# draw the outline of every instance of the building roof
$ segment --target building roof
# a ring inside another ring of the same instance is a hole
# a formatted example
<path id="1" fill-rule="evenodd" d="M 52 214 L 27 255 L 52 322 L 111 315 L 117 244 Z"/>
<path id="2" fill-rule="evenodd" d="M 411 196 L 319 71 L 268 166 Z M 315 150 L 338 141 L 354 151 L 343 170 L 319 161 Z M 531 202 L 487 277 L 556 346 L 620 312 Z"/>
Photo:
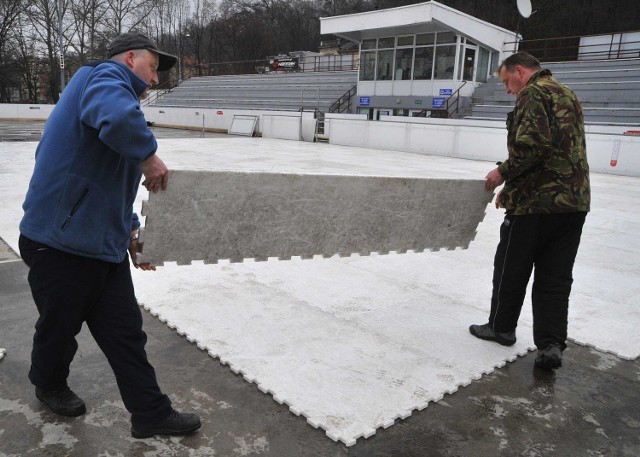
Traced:
<path id="1" fill-rule="evenodd" d="M 467 37 L 473 41 L 493 50 L 502 51 L 507 41 L 513 43 L 516 39 L 516 33 L 479 19 L 435 1 L 387 9 L 330 17 L 320 18 L 321 24 L 321 34 L 333 34 L 359 43 L 364 39 L 385 36 L 443 31 L 454 31 Z"/>

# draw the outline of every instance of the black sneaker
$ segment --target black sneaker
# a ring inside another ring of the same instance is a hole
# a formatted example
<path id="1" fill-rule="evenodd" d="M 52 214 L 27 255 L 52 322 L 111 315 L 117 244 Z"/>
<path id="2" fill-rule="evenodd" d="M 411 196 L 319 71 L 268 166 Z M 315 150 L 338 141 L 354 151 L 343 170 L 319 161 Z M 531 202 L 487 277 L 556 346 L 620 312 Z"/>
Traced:
<path id="1" fill-rule="evenodd" d="M 139 427 L 137 428 L 132 425 L 131 434 L 134 438 L 149 438 L 155 435 L 187 435 L 194 432 L 200 428 L 201 424 L 199 419 L 195 414 L 189 413 L 181 413 L 173 409 L 169 416 L 154 425 L 147 427 Z"/>
<path id="2" fill-rule="evenodd" d="M 59 390 L 52 390 L 46 391 L 36 386 L 35 393 L 36 397 L 46 405 L 52 411 L 57 414 L 65 416 L 73 417 L 81 415 L 86 412 L 86 407 L 84 401 L 77 396 L 69 387 Z"/>
<path id="3" fill-rule="evenodd" d="M 512 346 L 516 341 L 516 334 L 515 329 L 510 332 L 496 332 L 492 329 L 488 323 L 481 325 L 471 325 L 469 328 L 470 333 L 478 338 L 485 340 L 494 341 L 504 346 Z"/>
<path id="4" fill-rule="evenodd" d="M 543 350 L 538 350 L 537 356 L 534 363 L 536 367 L 548 370 L 560 368 L 562 365 L 562 350 L 560 344 L 555 343 L 548 346 Z"/>

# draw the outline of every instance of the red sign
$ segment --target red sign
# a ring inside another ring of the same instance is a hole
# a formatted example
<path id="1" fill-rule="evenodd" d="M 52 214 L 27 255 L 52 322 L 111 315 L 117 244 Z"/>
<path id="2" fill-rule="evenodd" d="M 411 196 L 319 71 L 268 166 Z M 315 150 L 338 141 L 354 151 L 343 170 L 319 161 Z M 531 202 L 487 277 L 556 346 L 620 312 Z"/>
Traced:
<path id="1" fill-rule="evenodd" d="M 633 135 L 640 136 L 640 130 L 629 130 L 624 132 L 624 135 Z"/>
<path id="2" fill-rule="evenodd" d="M 219 115 L 223 115 L 224 114 L 223 111 L 220 110 L 215 114 Z"/>

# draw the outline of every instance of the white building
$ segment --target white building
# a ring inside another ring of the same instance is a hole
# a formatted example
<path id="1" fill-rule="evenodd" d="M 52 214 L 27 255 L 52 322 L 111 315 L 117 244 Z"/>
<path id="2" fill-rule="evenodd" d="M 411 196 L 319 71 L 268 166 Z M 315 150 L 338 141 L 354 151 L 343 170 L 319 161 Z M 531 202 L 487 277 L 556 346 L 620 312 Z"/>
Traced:
<path id="1" fill-rule="evenodd" d="M 321 18 L 321 33 L 339 36 L 360 43 L 360 57 L 358 89 L 355 105 L 358 113 L 366 113 L 370 119 L 378 119 L 380 115 L 390 114 L 408 116 L 427 111 L 441 109 L 459 97 L 470 98 L 476 86 L 487 79 L 502 60 L 513 52 L 517 34 L 436 2 L 429 2 L 394 8 L 340 16 Z"/>

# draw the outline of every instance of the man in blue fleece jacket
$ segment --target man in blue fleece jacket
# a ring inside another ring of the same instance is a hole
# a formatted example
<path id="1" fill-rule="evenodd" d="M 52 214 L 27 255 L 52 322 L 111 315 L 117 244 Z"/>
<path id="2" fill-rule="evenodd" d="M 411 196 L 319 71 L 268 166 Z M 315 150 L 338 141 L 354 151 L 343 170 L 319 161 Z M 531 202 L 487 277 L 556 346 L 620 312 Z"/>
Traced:
<path id="1" fill-rule="evenodd" d="M 109 60 L 94 62 L 80 68 L 71 80 L 49 118 L 36 151 L 35 167 L 23 207 L 24 216 L 20 224 L 20 252 L 29 269 L 28 279 L 39 316 L 36 323 L 29 377 L 35 388 L 36 396 L 58 415 L 77 416 L 86 412 L 85 403 L 67 386 L 69 368 L 78 347 L 76 337 L 84 321 L 112 367 L 125 406 L 131 414 L 131 436 L 144 438 L 159 434 L 184 435 L 197 430 L 201 423 L 195 414 L 178 412 L 172 408 L 170 399 L 161 392 L 145 351 L 146 335 L 142 328 L 142 316 L 134 292 L 127 252 L 136 268 L 155 270 L 151 265 L 135 263 L 139 222 L 133 211 L 133 205 L 141 179 L 145 177 L 143 184 L 149 191 L 156 192 L 167 187 L 168 169 L 156 154 L 157 144 L 153 134 L 148 128 L 139 102 L 158 81 L 158 71 L 167 71 L 176 63 L 176 57 L 159 51 L 152 41 L 140 34 L 126 33 L 115 38 L 109 48 Z"/>

